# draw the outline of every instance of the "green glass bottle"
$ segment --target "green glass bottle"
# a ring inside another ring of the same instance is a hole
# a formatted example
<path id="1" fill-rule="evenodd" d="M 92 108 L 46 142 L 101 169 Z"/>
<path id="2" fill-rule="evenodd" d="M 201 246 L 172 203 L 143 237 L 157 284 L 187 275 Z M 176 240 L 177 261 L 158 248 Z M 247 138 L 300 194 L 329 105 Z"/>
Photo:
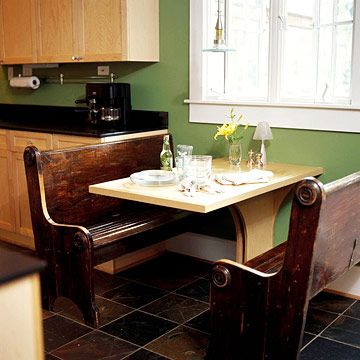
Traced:
<path id="1" fill-rule="evenodd" d="M 165 135 L 163 139 L 163 145 L 162 150 L 160 154 L 160 166 L 161 170 L 172 171 L 173 165 L 173 155 L 171 150 L 170 147 L 169 135 Z"/>

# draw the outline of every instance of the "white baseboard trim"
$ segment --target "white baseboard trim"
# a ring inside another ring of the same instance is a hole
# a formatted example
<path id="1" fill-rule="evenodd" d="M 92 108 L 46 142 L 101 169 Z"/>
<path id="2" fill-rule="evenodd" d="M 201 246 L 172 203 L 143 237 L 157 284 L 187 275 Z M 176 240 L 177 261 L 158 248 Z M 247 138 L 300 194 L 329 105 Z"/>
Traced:
<path id="1" fill-rule="evenodd" d="M 165 244 L 166 250 L 209 261 L 215 261 L 224 258 L 232 260 L 235 260 L 236 248 L 236 243 L 233 241 L 205 235 L 188 232 L 166 240 Z M 360 299 L 360 266 L 356 266 L 332 283 L 326 288 L 330 291 L 338 293 L 343 295 Z"/>
<path id="2" fill-rule="evenodd" d="M 332 291 L 350 296 L 356 298 L 360 299 L 360 266 L 354 266 L 352 269 L 339 278 L 329 285 L 327 289 Z"/>
<path id="3" fill-rule="evenodd" d="M 196 233 L 187 232 L 166 240 L 166 250 L 190 256 L 209 261 L 215 261 L 224 258 L 235 260 L 236 248 L 236 242 L 228 240 Z"/>

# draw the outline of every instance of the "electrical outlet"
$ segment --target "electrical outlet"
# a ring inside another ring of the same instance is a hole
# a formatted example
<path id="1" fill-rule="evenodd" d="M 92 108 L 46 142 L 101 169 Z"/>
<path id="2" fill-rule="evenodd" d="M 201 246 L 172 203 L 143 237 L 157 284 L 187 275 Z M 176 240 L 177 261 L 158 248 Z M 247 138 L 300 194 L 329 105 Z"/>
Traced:
<path id="1" fill-rule="evenodd" d="M 107 76 L 111 73 L 110 72 L 109 66 L 98 66 L 97 69 L 98 76 Z"/>

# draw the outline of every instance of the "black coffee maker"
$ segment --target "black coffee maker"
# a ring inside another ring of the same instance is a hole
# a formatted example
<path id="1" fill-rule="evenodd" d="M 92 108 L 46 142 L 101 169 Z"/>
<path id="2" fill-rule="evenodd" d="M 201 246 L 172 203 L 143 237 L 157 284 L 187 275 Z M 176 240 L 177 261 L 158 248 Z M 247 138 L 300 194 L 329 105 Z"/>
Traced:
<path id="1" fill-rule="evenodd" d="M 86 86 L 86 99 L 78 100 L 74 101 L 77 103 L 87 103 L 89 111 L 88 118 L 91 123 L 95 124 L 99 123 L 115 122 L 124 126 L 125 127 L 130 116 L 131 108 L 131 101 L 130 84 L 126 83 L 88 83 Z"/>

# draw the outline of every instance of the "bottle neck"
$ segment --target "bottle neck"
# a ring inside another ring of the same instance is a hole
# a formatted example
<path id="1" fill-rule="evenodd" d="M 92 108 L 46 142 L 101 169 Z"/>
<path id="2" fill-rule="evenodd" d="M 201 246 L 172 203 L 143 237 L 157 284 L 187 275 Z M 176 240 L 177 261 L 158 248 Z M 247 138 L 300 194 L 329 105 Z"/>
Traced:
<path id="1" fill-rule="evenodd" d="M 164 136 L 163 143 L 163 150 L 170 150 L 170 145 L 169 138 L 168 136 Z"/>

